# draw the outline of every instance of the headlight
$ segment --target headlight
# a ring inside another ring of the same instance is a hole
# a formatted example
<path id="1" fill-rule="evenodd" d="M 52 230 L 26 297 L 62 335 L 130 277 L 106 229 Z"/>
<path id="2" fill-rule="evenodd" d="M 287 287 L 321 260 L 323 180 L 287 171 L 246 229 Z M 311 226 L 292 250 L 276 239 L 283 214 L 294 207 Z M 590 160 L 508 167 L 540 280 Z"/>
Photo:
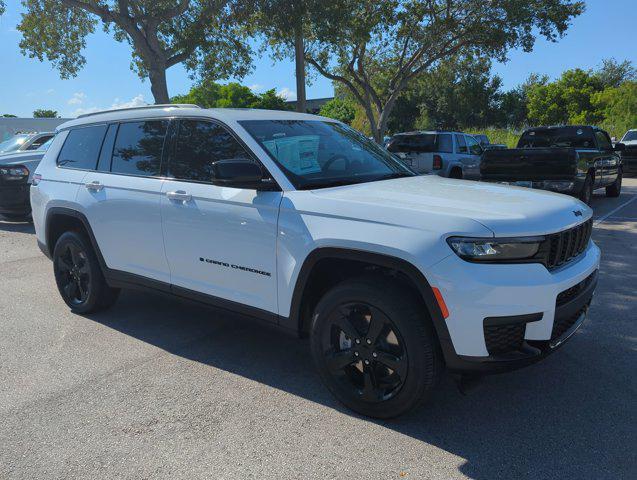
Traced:
<path id="1" fill-rule="evenodd" d="M 26 167 L 22 166 L 8 166 L 4 167 L 0 167 L 0 174 L 7 180 L 18 180 L 23 179 L 29 175 L 29 171 Z"/>
<path id="2" fill-rule="evenodd" d="M 516 238 L 498 239 L 451 237 L 447 241 L 450 246 L 456 254 L 466 261 L 475 262 L 507 262 L 527 260 L 533 259 L 537 255 L 544 240 L 544 237 L 522 237 Z"/>

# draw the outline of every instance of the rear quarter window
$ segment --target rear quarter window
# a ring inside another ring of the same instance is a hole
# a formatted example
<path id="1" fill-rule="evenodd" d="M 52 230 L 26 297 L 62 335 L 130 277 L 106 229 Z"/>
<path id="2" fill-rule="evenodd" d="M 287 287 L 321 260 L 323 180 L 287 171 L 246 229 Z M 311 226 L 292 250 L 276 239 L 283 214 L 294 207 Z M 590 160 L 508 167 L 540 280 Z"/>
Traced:
<path id="1" fill-rule="evenodd" d="M 106 124 L 72 129 L 67 136 L 57 159 L 58 166 L 67 168 L 86 169 L 95 169 L 103 139 L 107 128 Z"/>

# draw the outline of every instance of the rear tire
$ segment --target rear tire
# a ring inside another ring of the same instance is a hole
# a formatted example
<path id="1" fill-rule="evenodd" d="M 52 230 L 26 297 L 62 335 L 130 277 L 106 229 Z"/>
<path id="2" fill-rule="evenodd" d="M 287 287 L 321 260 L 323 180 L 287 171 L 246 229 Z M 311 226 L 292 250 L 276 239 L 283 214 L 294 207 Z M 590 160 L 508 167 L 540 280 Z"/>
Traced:
<path id="1" fill-rule="evenodd" d="M 427 311 L 414 295 L 382 277 L 369 276 L 346 280 L 329 290 L 316 306 L 311 325 L 311 347 L 314 360 L 322 380 L 338 400 L 350 409 L 367 416 L 379 418 L 391 418 L 402 414 L 416 407 L 429 397 L 438 383 L 443 367 L 442 355 Z"/>
<path id="2" fill-rule="evenodd" d="M 463 177 L 463 174 L 461 169 L 457 168 L 454 168 L 450 171 L 449 178 L 460 179 L 464 178 Z"/>
<path id="3" fill-rule="evenodd" d="M 108 286 L 104 278 L 99 262 L 88 238 L 82 233 L 71 231 L 61 235 L 55 246 L 53 254 L 53 261 L 54 273 L 58 289 L 63 299 L 73 312 L 83 314 L 92 313 L 109 307 L 116 302 L 120 289 L 114 289 Z"/>
<path id="4" fill-rule="evenodd" d="M 587 175 L 585 182 L 579 195 L 579 199 L 586 204 L 590 206 L 593 194 L 593 180 L 591 175 Z"/>
<path id="5" fill-rule="evenodd" d="M 623 175 L 621 171 L 620 171 L 616 180 L 613 184 L 607 187 L 606 186 L 605 192 L 606 190 L 606 196 L 612 198 L 619 197 L 621 193 L 622 181 Z"/>

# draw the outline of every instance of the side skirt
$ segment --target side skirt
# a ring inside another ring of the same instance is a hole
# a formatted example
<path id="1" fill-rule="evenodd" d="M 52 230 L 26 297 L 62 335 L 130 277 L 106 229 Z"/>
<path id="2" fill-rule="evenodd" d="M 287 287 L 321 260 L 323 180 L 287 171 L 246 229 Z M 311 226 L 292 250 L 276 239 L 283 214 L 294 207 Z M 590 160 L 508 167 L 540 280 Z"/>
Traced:
<path id="1" fill-rule="evenodd" d="M 287 320 L 277 314 L 264 310 L 203 293 L 126 272 L 105 268 L 104 275 L 107 282 L 112 288 L 137 289 L 155 291 L 218 309 L 234 313 L 246 318 L 257 321 L 262 325 L 273 328 L 290 335 L 297 336 L 296 331 L 286 328 Z"/>

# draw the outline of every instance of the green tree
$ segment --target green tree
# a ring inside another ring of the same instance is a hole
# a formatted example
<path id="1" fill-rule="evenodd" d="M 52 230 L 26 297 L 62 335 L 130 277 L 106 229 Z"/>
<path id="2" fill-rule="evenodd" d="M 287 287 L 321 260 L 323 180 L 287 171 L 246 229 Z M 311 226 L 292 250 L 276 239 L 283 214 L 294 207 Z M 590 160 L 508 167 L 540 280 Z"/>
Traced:
<path id="1" fill-rule="evenodd" d="M 593 95 L 592 102 L 602 118 L 602 125 L 615 136 L 620 137 L 626 130 L 637 127 L 637 81 L 625 81 L 620 86 L 613 88 L 608 88 Z"/>
<path id="2" fill-rule="evenodd" d="M 111 31 L 115 40 L 128 43 L 132 49 L 132 60 L 131 67 L 142 78 L 150 79 L 152 93 L 156 103 L 168 103 L 169 99 L 165 70 L 176 64 L 184 64 L 193 76 L 216 78 L 241 77 L 249 71 L 251 65 L 250 48 L 243 42 L 240 21 L 232 10 L 234 1 L 216 0 L 212 1 L 168 0 L 153 1 L 143 0 L 23 0 L 26 10 L 18 27 L 22 35 L 20 46 L 24 53 L 41 61 L 48 59 L 59 71 L 62 78 L 74 77 L 86 62 L 82 52 L 86 43 L 86 38 L 101 23 L 105 31 Z"/>
<path id="3" fill-rule="evenodd" d="M 615 88 L 618 87 L 627 81 L 633 81 L 637 80 L 637 71 L 633 66 L 631 61 L 627 60 L 620 62 L 613 58 L 602 60 L 602 66 L 595 74 L 598 79 L 604 88 L 611 87 Z"/>
<path id="4" fill-rule="evenodd" d="M 319 115 L 335 119 L 347 124 L 351 125 L 356 115 L 356 105 L 353 101 L 346 99 L 334 98 L 326 103 L 320 108 Z"/>
<path id="5" fill-rule="evenodd" d="M 261 94 L 256 94 L 247 87 L 235 82 L 222 85 L 210 80 L 206 80 L 193 87 L 186 95 L 177 95 L 171 99 L 172 103 L 190 103 L 198 105 L 204 108 L 260 108 L 278 110 L 289 110 L 290 108 L 283 98 L 277 95 L 274 89 L 269 90 Z"/>
<path id="6" fill-rule="evenodd" d="M 4 14 L 5 10 L 5 5 L 4 1 L 0 0 L 0 15 Z"/>
<path id="7" fill-rule="evenodd" d="M 460 0 L 434 0 L 425 2 L 418 0 L 351 0 L 341 12 L 341 33 L 332 39 L 321 39 L 321 46 L 306 54 L 306 61 L 322 75 L 343 85 L 365 110 L 374 137 L 379 143 L 383 136 L 392 111 L 399 97 L 413 80 L 442 61 L 460 53 L 504 60 L 509 49 L 519 47 L 526 51 L 530 51 L 538 34 L 554 42 L 565 33 L 572 18 L 583 12 L 584 2 L 565 0 L 494 0 L 490 1 Z"/>
<path id="8" fill-rule="evenodd" d="M 592 95 L 603 90 L 603 85 L 598 76 L 592 72 L 579 69 L 566 70 L 557 81 L 533 86 L 528 92 L 528 111 L 529 119 L 532 123 L 545 125 L 556 124 L 586 124 L 595 123 L 601 119 L 592 102 Z"/>
<path id="9" fill-rule="evenodd" d="M 8 118 L 17 118 L 17 116 L 12 114 L 3 114 L 1 115 L 0 115 L 1 117 Z"/>
<path id="10" fill-rule="evenodd" d="M 59 118 L 58 116 L 58 112 L 54 110 L 46 109 L 36 109 L 33 113 L 33 118 Z"/>
<path id="11" fill-rule="evenodd" d="M 253 23 L 250 28 L 252 32 L 263 35 L 266 44 L 272 48 L 274 60 L 280 60 L 286 58 L 293 58 L 295 63 L 296 93 L 296 109 L 300 112 L 306 112 L 306 89 L 307 77 L 305 57 L 307 52 L 314 49 L 320 38 L 336 37 L 339 31 L 338 26 L 340 21 L 345 18 L 342 14 L 344 6 L 347 2 L 342 0 L 332 0 L 328 2 L 320 0 L 248 0 L 243 3 L 244 8 L 251 12 L 257 11 L 252 17 Z"/>

